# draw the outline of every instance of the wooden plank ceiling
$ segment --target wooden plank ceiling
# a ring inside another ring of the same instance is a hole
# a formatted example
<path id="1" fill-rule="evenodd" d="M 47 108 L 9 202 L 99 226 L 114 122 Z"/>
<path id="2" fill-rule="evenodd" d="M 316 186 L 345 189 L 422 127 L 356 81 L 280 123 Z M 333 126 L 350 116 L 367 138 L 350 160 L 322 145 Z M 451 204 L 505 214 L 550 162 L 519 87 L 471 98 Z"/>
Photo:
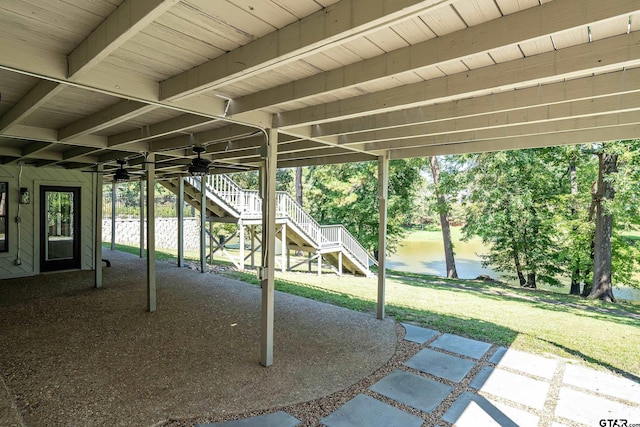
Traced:
<path id="1" fill-rule="evenodd" d="M 7 0 L 0 2 L 0 162 L 49 167 L 91 168 L 99 163 L 112 170 L 120 158 L 139 165 L 145 153 L 157 152 L 159 174 L 184 174 L 195 144 L 204 145 L 218 171 L 240 170 L 257 166 L 265 128 L 279 129 L 279 167 L 377 159 L 381 155 L 398 158 L 587 142 L 640 137 L 640 0 L 174 0 Z"/>

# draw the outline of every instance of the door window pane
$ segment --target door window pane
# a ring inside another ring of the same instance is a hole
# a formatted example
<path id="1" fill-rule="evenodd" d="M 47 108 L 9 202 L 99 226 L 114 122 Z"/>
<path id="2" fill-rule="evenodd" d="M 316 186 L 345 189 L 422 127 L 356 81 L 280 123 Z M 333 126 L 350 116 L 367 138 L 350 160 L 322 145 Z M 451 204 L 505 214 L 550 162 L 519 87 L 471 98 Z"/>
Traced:
<path id="1" fill-rule="evenodd" d="M 47 260 L 71 259 L 74 255 L 74 210 L 74 193 L 62 191 L 47 191 L 45 197 L 47 208 L 47 240 L 45 258 Z"/>

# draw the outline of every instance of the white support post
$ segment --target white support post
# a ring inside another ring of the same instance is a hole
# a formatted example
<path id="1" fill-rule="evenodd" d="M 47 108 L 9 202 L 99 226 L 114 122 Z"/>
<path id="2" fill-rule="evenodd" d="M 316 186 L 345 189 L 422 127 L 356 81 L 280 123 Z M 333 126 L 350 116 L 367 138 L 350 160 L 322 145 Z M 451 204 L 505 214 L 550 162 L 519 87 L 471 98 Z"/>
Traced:
<path id="1" fill-rule="evenodd" d="M 211 266 L 215 265 L 214 264 L 214 244 L 215 240 L 214 236 L 213 223 L 212 221 L 209 221 L 209 261 Z M 219 242 L 218 245 L 220 245 L 223 250 L 224 250 L 223 242 Z"/>
<path id="2" fill-rule="evenodd" d="M 377 313 L 377 318 L 381 320 L 385 318 L 385 299 L 386 265 L 386 246 L 387 224 L 387 209 L 388 189 L 389 167 L 389 161 L 388 156 L 378 156 L 378 188 L 379 210 L 379 229 L 378 252 L 378 280 Z"/>
<path id="3" fill-rule="evenodd" d="M 102 215 L 103 193 L 103 177 L 102 179 L 103 164 L 96 165 L 96 183 L 94 195 L 95 199 L 95 226 L 94 255 L 95 277 L 94 284 L 95 288 L 101 288 L 103 280 L 102 269 Z M 112 237 L 113 235 L 113 229 L 112 231 Z"/>
<path id="4" fill-rule="evenodd" d="M 287 244 L 286 257 L 286 269 L 289 270 L 290 270 L 291 263 L 290 254 L 291 252 Z"/>
<path id="5" fill-rule="evenodd" d="M 318 252 L 318 258 L 317 256 L 318 261 L 317 268 L 317 275 L 320 276 L 321 276 L 322 270 L 322 254 Z"/>
<path id="6" fill-rule="evenodd" d="M 287 237 L 286 238 L 287 228 L 286 223 L 282 223 L 281 234 L 281 270 L 282 272 L 286 272 L 287 268 Z"/>
<path id="7" fill-rule="evenodd" d="M 139 202 L 140 210 L 140 225 L 139 248 L 139 254 L 140 258 L 144 258 L 145 250 L 145 201 L 144 182 L 144 177 L 141 177 L 140 180 Z M 151 202 L 155 203 L 154 201 Z"/>
<path id="8" fill-rule="evenodd" d="M 261 277 L 262 299 L 261 322 L 261 353 L 260 361 L 263 366 L 273 365 L 274 303 L 275 243 L 276 225 L 276 178 L 278 133 L 276 129 L 269 129 L 268 138 L 265 142 L 266 146 L 264 163 L 260 170 L 261 174 L 262 205 L 263 209 L 262 216 L 262 260 L 261 265 L 262 273 Z"/>
<path id="9" fill-rule="evenodd" d="M 114 179 L 112 183 L 111 202 L 112 202 L 111 209 L 111 244 L 110 248 L 112 251 L 115 250 L 116 232 L 116 207 L 117 185 Z M 101 172 L 98 172 L 98 175 L 101 175 Z M 100 193 L 102 195 L 102 189 Z M 103 166 L 102 169 L 103 171 Z"/>
<path id="10" fill-rule="evenodd" d="M 177 258 L 178 267 L 184 267 L 184 178 L 180 176 L 178 183 L 177 213 L 177 221 L 178 219 L 177 230 L 178 234 L 177 239 L 178 239 Z"/>
<path id="11" fill-rule="evenodd" d="M 240 268 L 239 266 L 240 271 L 245 269 L 245 228 L 243 223 L 240 219 L 238 223 L 239 229 L 239 262 Z"/>
<path id="12" fill-rule="evenodd" d="M 338 251 L 338 272 L 339 276 L 342 276 L 343 274 L 343 255 L 342 248 L 339 253 Z"/>
<path id="13" fill-rule="evenodd" d="M 147 157 L 147 161 L 145 164 L 147 189 L 146 193 L 147 209 L 147 276 L 147 308 L 149 312 L 155 312 L 157 304 L 156 275 L 155 236 L 155 155 L 151 152 Z"/>
<path id="14" fill-rule="evenodd" d="M 206 256 L 206 193 L 204 187 L 204 177 L 200 177 L 201 204 L 201 214 L 200 229 L 201 233 L 200 238 L 200 261 L 201 273 L 205 273 L 207 271 Z"/>
<path id="15" fill-rule="evenodd" d="M 255 250 L 256 252 L 255 245 L 255 225 L 251 225 L 250 227 L 251 241 L 251 267 L 255 269 Z"/>

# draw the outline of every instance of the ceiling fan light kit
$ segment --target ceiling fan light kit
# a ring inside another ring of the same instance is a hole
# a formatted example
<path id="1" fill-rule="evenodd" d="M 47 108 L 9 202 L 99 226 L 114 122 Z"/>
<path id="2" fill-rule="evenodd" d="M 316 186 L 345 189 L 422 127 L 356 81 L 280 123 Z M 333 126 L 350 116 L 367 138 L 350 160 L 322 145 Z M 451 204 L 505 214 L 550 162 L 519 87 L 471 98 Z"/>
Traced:
<path id="1" fill-rule="evenodd" d="M 193 151 L 197 154 L 197 158 L 193 159 L 189 165 L 188 170 L 189 174 L 193 176 L 203 176 L 209 174 L 209 169 L 210 161 L 206 159 L 201 158 L 201 154 L 207 150 L 203 147 L 199 146 L 194 146 Z"/>

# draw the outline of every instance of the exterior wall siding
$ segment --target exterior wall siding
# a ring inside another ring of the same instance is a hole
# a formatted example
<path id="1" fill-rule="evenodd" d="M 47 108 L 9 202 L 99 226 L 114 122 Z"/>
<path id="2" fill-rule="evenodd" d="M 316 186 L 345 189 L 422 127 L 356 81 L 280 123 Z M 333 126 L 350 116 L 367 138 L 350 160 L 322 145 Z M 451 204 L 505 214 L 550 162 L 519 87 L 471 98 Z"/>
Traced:
<path id="1" fill-rule="evenodd" d="M 8 235 L 9 251 L 0 253 L 0 279 L 30 276 L 40 274 L 40 220 L 39 216 L 40 202 L 40 187 L 47 185 L 80 187 L 81 197 L 81 269 L 90 270 L 94 268 L 94 249 L 95 187 L 95 174 L 52 167 L 45 167 L 37 168 L 26 165 L 22 167 L 22 174 L 18 165 L 0 165 L 0 181 L 5 181 L 9 183 L 9 231 Z M 27 187 L 31 195 L 31 203 L 20 205 L 18 201 L 19 195 L 19 187 Z M 14 219 L 20 216 L 20 252 L 18 255 L 18 225 Z M 14 265 L 19 255 L 21 265 Z"/>

